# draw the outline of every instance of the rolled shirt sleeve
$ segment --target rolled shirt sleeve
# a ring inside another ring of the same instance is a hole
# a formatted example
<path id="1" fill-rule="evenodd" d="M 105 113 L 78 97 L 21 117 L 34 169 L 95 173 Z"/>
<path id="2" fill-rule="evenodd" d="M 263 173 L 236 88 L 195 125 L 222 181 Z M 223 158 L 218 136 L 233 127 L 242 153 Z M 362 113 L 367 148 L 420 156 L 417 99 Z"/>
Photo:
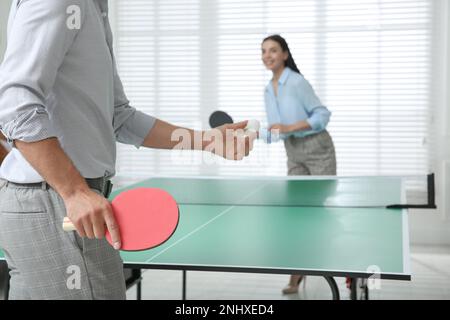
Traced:
<path id="1" fill-rule="evenodd" d="M 313 130 L 317 131 L 321 131 L 325 129 L 329 121 L 331 114 L 331 112 L 325 107 L 318 107 L 314 108 L 310 117 L 306 120 Z"/>
<path id="2" fill-rule="evenodd" d="M 127 144 L 131 144 L 138 148 L 142 145 L 145 138 L 153 126 L 156 120 L 157 119 L 153 117 L 135 109 L 134 107 L 130 106 L 129 101 L 125 95 L 122 83 L 118 75 L 115 66 L 114 69 L 114 98 L 115 102 L 114 111 L 114 120 L 113 122 L 116 139 L 119 142 Z"/>
<path id="3" fill-rule="evenodd" d="M 330 119 L 331 113 L 321 102 L 315 93 L 312 87 L 306 79 L 302 79 L 300 82 L 300 91 L 302 101 L 305 109 L 308 113 L 309 117 L 306 120 L 311 127 L 315 131 L 321 131 L 325 129 Z"/>
<path id="4" fill-rule="evenodd" d="M 106 23 L 106 37 L 110 48 L 113 61 L 114 100 L 114 111 L 113 124 L 116 141 L 127 144 L 134 145 L 137 149 L 142 145 L 146 137 L 156 122 L 156 118 L 139 111 L 132 107 L 124 91 L 123 85 L 118 72 L 113 50 L 113 38 L 109 22 Z"/>
<path id="5" fill-rule="evenodd" d="M 78 32 L 78 28 L 69 28 L 67 21 L 69 16 L 67 12 L 68 6 L 79 5 L 81 22 L 83 18 L 83 1 L 71 0 L 52 0 L 40 1 L 24 0 L 10 13 L 14 15 L 14 19 L 8 31 L 15 37 L 9 37 L 7 50 L 0 71 L 0 128 L 8 141 L 21 140 L 27 142 L 33 142 L 56 136 L 47 109 L 46 101 L 54 84 L 58 69 Z"/>

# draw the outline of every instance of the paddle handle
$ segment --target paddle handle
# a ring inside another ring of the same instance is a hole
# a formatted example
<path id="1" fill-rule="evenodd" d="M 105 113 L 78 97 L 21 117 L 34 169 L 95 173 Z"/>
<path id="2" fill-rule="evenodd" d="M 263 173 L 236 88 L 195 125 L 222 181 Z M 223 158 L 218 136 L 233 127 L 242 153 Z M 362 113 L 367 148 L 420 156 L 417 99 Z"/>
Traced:
<path id="1" fill-rule="evenodd" d="M 76 229 L 75 227 L 68 217 L 65 217 L 63 221 L 62 227 L 63 225 L 63 230 L 67 232 L 74 231 L 76 231 Z"/>

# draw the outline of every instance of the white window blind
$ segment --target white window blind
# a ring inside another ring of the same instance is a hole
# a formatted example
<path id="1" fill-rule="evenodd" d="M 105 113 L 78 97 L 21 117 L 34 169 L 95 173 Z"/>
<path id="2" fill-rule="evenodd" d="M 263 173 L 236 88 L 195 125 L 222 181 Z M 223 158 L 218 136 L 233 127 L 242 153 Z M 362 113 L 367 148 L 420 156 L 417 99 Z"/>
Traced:
<path id="1" fill-rule="evenodd" d="M 431 49 L 433 45 L 433 0 L 295 0 L 291 1 L 237 0 L 119 0 L 110 3 L 115 7 L 115 47 L 120 74 L 132 105 L 143 111 L 175 124 L 198 129 L 208 127 L 208 115 L 217 108 L 231 113 L 235 121 L 253 118 L 265 121 L 263 91 L 271 76 L 262 64 L 260 54 L 261 41 L 266 35 L 278 33 L 286 38 L 299 69 L 310 82 L 323 103 L 333 113 L 328 128 L 335 142 L 339 175 L 409 175 L 424 174 L 432 170 L 434 134 L 432 123 L 432 71 Z M 143 176 L 158 175 L 218 174 L 223 175 L 286 175 L 286 159 L 283 142 L 267 145 L 258 141 L 251 156 L 240 162 L 220 161 L 216 164 L 204 164 L 201 152 L 176 152 L 152 150 L 137 150 L 133 147 L 118 145 L 118 174 Z"/>

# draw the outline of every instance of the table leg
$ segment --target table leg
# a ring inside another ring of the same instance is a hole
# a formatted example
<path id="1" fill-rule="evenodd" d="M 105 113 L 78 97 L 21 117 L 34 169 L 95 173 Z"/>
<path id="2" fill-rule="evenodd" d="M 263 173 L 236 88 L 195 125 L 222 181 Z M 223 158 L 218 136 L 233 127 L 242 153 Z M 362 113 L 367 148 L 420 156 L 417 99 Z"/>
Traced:
<path id="1" fill-rule="evenodd" d="M 142 298 L 142 273 L 141 269 L 133 269 L 133 273 L 132 271 L 133 277 L 137 283 L 136 284 L 136 290 L 137 300 L 141 300 Z"/>
<path id="2" fill-rule="evenodd" d="M 332 299 L 335 300 L 340 300 L 340 297 L 339 290 L 335 281 L 333 277 L 327 276 L 323 277 L 325 278 L 329 285 L 332 292 Z"/>
<path id="3" fill-rule="evenodd" d="M 141 300 L 142 294 L 141 296 L 142 290 L 141 286 L 141 282 L 140 280 L 137 284 L 137 300 Z"/>
<path id="4" fill-rule="evenodd" d="M 186 275 L 187 271 L 186 270 L 182 270 L 182 300 L 186 300 Z"/>
<path id="5" fill-rule="evenodd" d="M 0 300 L 8 300 L 9 288 L 9 279 L 10 279 L 8 266 L 6 262 L 7 261 L 0 261 Z"/>
<path id="6" fill-rule="evenodd" d="M 351 280 L 350 293 L 350 299 L 353 300 L 369 300 L 369 293 L 367 279 L 357 278 L 352 278 Z"/>
<path id="7" fill-rule="evenodd" d="M 141 269 L 134 269 L 124 268 L 125 277 L 126 283 L 126 288 L 127 290 L 133 286 L 134 285 L 136 285 L 136 298 L 137 300 L 141 300 L 142 284 L 141 285 L 142 279 L 142 273 Z"/>

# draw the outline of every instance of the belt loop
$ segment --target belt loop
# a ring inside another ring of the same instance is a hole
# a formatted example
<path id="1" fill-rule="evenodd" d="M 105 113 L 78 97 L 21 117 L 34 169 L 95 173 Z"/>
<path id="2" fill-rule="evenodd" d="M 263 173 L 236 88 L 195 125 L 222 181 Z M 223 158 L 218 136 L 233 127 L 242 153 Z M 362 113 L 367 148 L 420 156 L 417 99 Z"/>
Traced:
<path id="1" fill-rule="evenodd" d="M 106 198 L 108 199 L 111 193 L 112 189 L 112 184 L 109 178 L 110 177 L 110 173 L 107 171 L 106 170 L 102 178 L 103 193 L 105 197 Z"/>
<path id="2" fill-rule="evenodd" d="M 105 198 L 109 198 L 110 194 L 111 194 L 113 185 L 110 180 L 107 180 L 106 183 L 104 191 L 104 194 Z"/>
<path id="3" fill-rule="evenodd" d="M 46 181 L 43 181 L 41 185 L 43 191 L 44 189 L 44 191 L 47 190 L 48 185 L 47 185 Z"/>

